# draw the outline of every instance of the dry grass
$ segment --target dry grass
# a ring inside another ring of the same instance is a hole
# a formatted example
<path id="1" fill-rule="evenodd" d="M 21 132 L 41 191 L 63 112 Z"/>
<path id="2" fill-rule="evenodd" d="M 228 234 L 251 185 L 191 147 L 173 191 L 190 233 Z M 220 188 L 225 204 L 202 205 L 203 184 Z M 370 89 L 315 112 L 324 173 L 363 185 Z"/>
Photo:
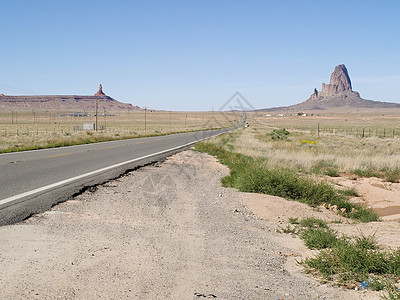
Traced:
<path id="1" fill-rule="evenodd" d="M 267 164 L 271 167 L 277 166 L 288 167 L 304 173 L 318 173 L 318 168 L 334 170 L 339 173 L 354 173 L 354 170 L 373 170 L 378 172 L 400 170 L 400 137 L 389 138 L 369 137 L 364 138 L 334 134 L 321 134 L 318 138 L 315 133 L 299 129 L 307 122 L 326 122 L 326 119 L 317 120 L 313 117 L 311 121 L 301 117 L 293 118 L 286 118 L 289 126 L 283 126 L 285 118 L 276 118 L 275 124 L 270 118 L 268 127 L 260 121 L 260 117 L 254 119 L 254 115 L 250 120 L 251 127 L 241 129 L 229 142 L 226 149 L 232 149 L 236 152 L 249 156 L 267 158 Z M 290 133 L 287 140 L 273 140 L 267 135 L 275 128 L 284 128 L 288 129 Z M 353 117 L 352 122 L 353 126 L 361 125 L 368 116 L 363 116 L 358 120 Z M 379 127 L 384 123 L 378 117 L 373 125 Z M 392 125 L 400 124 L 400 115 L 396 118 L 390 117 L 395 121 Z M 339 122 L 340 116 L 331 118 Z"/>
<path id="2" fill-rule="evenodd" d="M 43 112 L 8 112 L 0 113 L 0 152 L 14 151 L 39 148 L 78 144 L 100 141 L 139 137 L 214 128 L 229 127 L 241 120 L 241 114 L 235 113 L 203 112 L 178 112 L 156 111 L 112 112 L 113 116 L 98 115 L 98 126 L 104 130 L 94 131 L 81 130 L 83 123 L 95 123 L 95 116 L 79 117 L 66 116 L 69 112 Z"/>

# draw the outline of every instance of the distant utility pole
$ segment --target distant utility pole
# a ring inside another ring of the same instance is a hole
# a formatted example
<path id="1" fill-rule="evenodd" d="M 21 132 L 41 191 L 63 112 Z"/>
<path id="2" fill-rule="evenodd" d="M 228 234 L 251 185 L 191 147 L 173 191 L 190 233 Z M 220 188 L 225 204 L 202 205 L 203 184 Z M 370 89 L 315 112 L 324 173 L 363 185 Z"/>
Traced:
<path id="1" fill-rule="evenodd" d="M 172 112 L 170 110 L 170 131 L 172 127 L 172 115 L 171 117 Z"/>
<path id="2" fill-rule="evenodd" d="M 95 130 L 98 131 L 98 99 L 96 99 L 96 111 L 95 113 L 96 117 L 95 121 L 96 119 L 95 123 L 96 121 L 95 126 Z"/>
<path id="3" fill-rule="evenodd" d="M 106 130 L 106 110 L 104 106 L 104 130 Z"/>
<path id="4" fill-rule="evenodd" d="M 146 125 L 147 121 L 147 109 L 146 106 L 144 110 L 145 110 L 144 120 L 145 130 L 146 132 L 147 127 L 147 123 Z"/>

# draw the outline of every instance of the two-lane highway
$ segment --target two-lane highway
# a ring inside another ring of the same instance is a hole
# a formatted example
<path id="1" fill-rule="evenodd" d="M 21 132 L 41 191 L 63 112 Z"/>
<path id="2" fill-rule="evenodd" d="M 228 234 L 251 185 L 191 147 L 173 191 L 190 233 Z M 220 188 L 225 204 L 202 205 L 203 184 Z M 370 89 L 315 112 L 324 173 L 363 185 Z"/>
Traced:
<path id="1" fill-rule="evenodd" d="M 235 128 L 227 129 L 211 130 L 145 138 L 141 138 L 75 146 L 4 154 L 0 154 L 0 226 L 21 220 L 34 213 L 46 210 L 57 202 L 64 201 L 84 187 L 101 183 L 118 176 L 129 170 L 148 163 L 154 162 L 188 147 L 198 141 L 230 131 Z M 236 128 L 243 124 L 244 120 L 239 124 Z"/>

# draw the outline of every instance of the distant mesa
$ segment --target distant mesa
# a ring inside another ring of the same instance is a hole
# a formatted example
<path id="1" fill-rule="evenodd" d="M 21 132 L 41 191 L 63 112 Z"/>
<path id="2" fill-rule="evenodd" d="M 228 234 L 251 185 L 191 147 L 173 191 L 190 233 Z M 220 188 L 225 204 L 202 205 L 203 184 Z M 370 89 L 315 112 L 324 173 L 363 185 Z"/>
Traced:
<path id="1" fill-rule="evenodd" d="M 351 81 L 346 66 L 343 64 L 336 66 L 334 71 L 331 75 L 329 84 L 322 83 L 322 90 L 318 91 L 315 87 L 313 94 L 304 102 L 291 106 L 266 109 L 267 111 L 286 110 L 294 111 L 303 110 L 318 110 L 341 109 L 345 109 L 349 111 L 353 108 L 384 108 L 388 109 L 393 108 L 400 108 L 400 104 L 395 103 L 367 100 L 363 99 L 358 92 L 353 91 Z"/>
<path id="2" fill-rule="evenodd" d="M 140 110 L 141 108 L 128 103 L 122 103 L 105 94 L 102 89 L 102 85 L 100 84 L 99 89 L 93 96 L 67 95 L 46 95 L 24 96 L 11 96 L 0 94 L 0 110 L 49 110 L 68 111 L 72 110 L 79 111 L 93 111 L 96 106 L 96 100 L 98 103 L 99 110 L 115 111 L 132 110 Z"/>

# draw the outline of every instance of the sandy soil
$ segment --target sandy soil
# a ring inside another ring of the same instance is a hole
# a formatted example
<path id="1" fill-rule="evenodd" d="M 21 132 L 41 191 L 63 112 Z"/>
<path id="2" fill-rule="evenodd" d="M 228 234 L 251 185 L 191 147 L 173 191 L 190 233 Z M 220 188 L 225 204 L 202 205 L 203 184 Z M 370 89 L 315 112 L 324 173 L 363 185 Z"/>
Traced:
<path id="1" fill-rule="evenodd" d="M 315 216 L 328 220 L 343 219 L 343 224 L 336 224 L 337 229 L 344 231 L 375 231 L 379 242 L 389 247 L 396 245 L 390 242 L 398 233 L 398 221 L 392 220 L 366 224 L 351 224 L 331 211 L 325 210 L 318 211 L 299 203 L 272 196 L 243 193 L 220 186 L 220 178 L 228 173 L 227 168 L 221 165 L 211 156 L 190 151 L 185 151 L 170 158 L 164 163 L 146 167 L 84 193 L 68 201 L 58 205 L 48 212 L 34 216 L 18 224 L 0 227 L 0 299 L 201 299 L 205 298 L 236 299 L 379 299 L 379 294 L 375 292 L 360 292 L 321 284 L 315 279 L 303 274 L 295 261 L 315 253 L 306 248 L 298 238 L 276 232 L 279 227 L 285 225 L 289 217 Z"/>

